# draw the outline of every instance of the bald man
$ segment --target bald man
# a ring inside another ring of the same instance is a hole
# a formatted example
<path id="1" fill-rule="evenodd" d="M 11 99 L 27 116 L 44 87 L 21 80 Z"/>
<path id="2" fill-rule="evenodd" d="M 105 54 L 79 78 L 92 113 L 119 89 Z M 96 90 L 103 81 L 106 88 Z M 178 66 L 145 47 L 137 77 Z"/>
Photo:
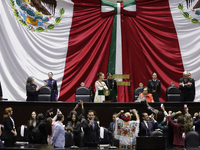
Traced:
<path id="1" fill-rule="evenodd" d="M 186 71 L 184 71 L 183 74 L 183 79 L 182 77 L 179 81 L 179 89 L 181 90 L 180 99 L 182 101 L 192 101 L 194 100 L 195 86 L 194 80 L 195 79 L 189 78 L 189 73 Z"/>

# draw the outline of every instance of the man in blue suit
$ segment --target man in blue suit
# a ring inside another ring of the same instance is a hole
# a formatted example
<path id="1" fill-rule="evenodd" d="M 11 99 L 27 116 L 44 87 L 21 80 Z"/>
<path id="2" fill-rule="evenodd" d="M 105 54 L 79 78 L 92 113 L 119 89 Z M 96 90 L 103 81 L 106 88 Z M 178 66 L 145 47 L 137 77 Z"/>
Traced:
<path id="1" fill-rule="evenodd" d="M 142 113 L 142 118 L 143 120 L 140 124 L 140 129 L 139 136 L 150 136 L 151 132 L 152 132 L 158 129 L 158 125 L 156 120 L 155 120 L 153 116 L 152 117 L 151 119 L 153 120 L 151 122 L 147 113 Z"/>
<path id="2" fill-rule="evenodd" d="M 59 114 L 57 116 L 57 120 L 56 125 L 54 131 L 54 133 L 52 139 L 53 146 L 56 148 L 64 148 L 65 146 L 65 131 L 63 126 L 64 116 L 65 115 Z"/>
<path id="3" fill-rule="evenodd" d="M 50 87 L 51 91 L 51 101 L 57 101 L 58 93 L 57 84 L 56 80 L 53 79 L 53 74 L 54 73 L 50 72 L 48 74 L 49 79 L 45 80 L 46 86 Z"/>

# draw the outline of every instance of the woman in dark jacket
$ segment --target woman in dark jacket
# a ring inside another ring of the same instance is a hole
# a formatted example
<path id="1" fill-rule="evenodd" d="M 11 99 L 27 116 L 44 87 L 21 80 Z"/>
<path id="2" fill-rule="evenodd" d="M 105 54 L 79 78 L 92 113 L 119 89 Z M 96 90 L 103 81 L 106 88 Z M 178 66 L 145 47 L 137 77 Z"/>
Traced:
<path id="1" fill-rule="evenodd" d="M 6 108 L 4 112 L 3 120 L 4 124 L 4 129 L 3 138 L 5 141 L 4 145 L 6 146 L 4 147 L 10 147 L 14 146 L 15 140 L 16 135 L 17 137 L 17 131 L 16 133 L 15 125 L 14 121 L 11 116 L 13 113 L 13 111 L 11 107 L 7 108 Z"/>
<path id="2" fill-rule="evenodd" d="M 31 114 L 30 120 L 28 120 L 27 125 L 29 132 L 29 143 L 34 143 L 33 137 L 32 134 L 32 130 L 36 127 L 37 123 L 36 113 L 34 110 Z"/>
<path id="3" fill-rule="evenodd" d="M 78 121 L 78 117 L 76 113 L 75 114 L 71 114 L 71 122 L 70 120 L 67 124 L 66 130 L 67 130 L 73 133 L 74 137 L 74 141 L 75 145 L 80 147 L 81 145 L 81 137 L 80 139 L 81 135 L 80 136 L 81 132 L 81 122 Z"/>
<path id="4" fill-rule="evenodd" d="M 38 88 L 34 83 L 34 78 L 32 77 L 28 77 L 26 84 L 26 93 L 27 97 L 26 101 L 37 101 L 38 99 L 38 90 L 42 87 L 38 86 Z"/>
<path id="5" fill-rule="evenodd" d="M 38 114 L 37 118 L 38 122 L 36 126 L 39 128 L 40 134 L 41 135 L 40 140 L 38 143 L 41 144 L 47 144 L 47 139 L 46 126 L 46 122 L 43 120 L 45 119 L 43 114 L 41 113 L 39 114 Z"/>

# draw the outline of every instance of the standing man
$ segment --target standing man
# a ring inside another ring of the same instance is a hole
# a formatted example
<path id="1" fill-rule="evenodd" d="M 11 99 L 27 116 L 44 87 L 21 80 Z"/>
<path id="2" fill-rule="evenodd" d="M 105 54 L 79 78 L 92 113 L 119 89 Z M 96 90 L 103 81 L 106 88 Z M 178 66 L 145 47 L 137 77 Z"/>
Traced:
<path id="1" fill-rule="evenodd" d="M 154 72 L 152 75 L 152 80 L 150 80 L 148 81 L 148 85 L 149 93 L 152 93 L 154 101 L 155 102 L 159 102 L 159 98 L 161 97 L 161 85 L 160 80 L 157 80 L 157 73 Z"/>
<path id="2" fill-rule="evenodd" d="M 98 124 L 97 125 L 97 121 L 94 120 L 95 116 L 94 112 L 93 110 L 89 110 L 88 113 L 87 117 L 88 117 L 87 119 L 82 122 L 82 124 L 84 132 L 84 146 L 87 146 L 89 144 L 94 143 L 98 144 L 99 143 L 100 135 L 100 128 Z"/>
<path id="3" fill-rule="evenodd" d="M 56 80 L 53 79 L 52 76 L 53 78 L 53 74 L 54 73 L 50 72 L 48 74 L 49 79 L 45 80 L 46 87 L 47 86 L 51 88 L 51 101 L 57 101 L 58 93 L 57 87 L 57 83 Z"/>
<path id="4" fill-rule="evenodd" d="M 57 116 L 57 120 L 56 125 L 54 131 L 54 133 L 52 139 L 53 146 L 56 148 L 64 148 L 65 146 L 65 131 L 63 126 L 64 116 L 63 114 L 58 114 Z"/>
<path id="5" fill-rule="evenodd" d="M 0 99 L 2 99 L 3 94 L 2 93 L 1 82 L 0 83 Z"/>
<path id="6" fill-rule="evenodd" d="M 112 94 L 108 96 L 109 98 L 107 99 L 112 101 L 110 102 L 116 102 L 117 98 L 117 92 L 118 94 L 117 88 L 117 84 L 115 80 L 113 78 L 113 74 L 112 73 L 108 73 L 107 76 L 107 80 L 106 78 L 105 82 L 107 86 L 110 91 L 114 91 L 114 92 L 113 96 Z"/>
<path id="7" fill-rule="evenodd" d="M 108 131 L 109 133 L 108 132 L 109 136 L 110 145 L 113 145 L 114 133 L 115 129 L 115 125 L 117 113 L 113 113 L 112 117 L 113 121 L 114 122 L 110 122 L 110 126 L 109 126 Z"/>
<path id="8" fill-rule="evenodd" d="M 139 136 L 150 136 L 153 131 L 157 131 L 158 129 L 158 125 L 156 120 L 155 120 L 153 116 L 152 117 L 151 119 L 153 120 L 151 122 L 147 113 L 142 113 L 142 118 L 143 120 L 140 124 L 140 129 Z"/>
<path id="9" fill-rule="evenodd" d="M 189 77 L 189 73 L 186 71 L 184 71 L 183 74 L 183 79 L 182 77 L 179 81 L 179 89 L 181 90 L 180 99 L 182 101 L 192 101 L 194 100 L 195 90 L 195 86 L 194 79 L 190 78 Z"/>

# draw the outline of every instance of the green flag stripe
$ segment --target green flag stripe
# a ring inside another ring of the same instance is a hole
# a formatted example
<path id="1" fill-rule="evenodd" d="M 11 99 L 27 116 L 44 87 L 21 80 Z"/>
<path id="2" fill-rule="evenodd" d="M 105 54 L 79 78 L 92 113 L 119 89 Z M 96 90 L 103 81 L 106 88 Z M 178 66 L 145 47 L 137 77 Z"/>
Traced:
<path id="1" fill-rule="evenodd" d="M 132 5 L 136 5 L 136 0 L 131 0 L 127 1 L 123 3 L 123 7 L 126 7 Z"/>
<path id="2" fill-rule="evenodd" d="M 111 73 L 115 74 L 115 68 L 116 54 L 116 26 L 117 16 L 115 15 L 114 14 L 113 23 L 112 35 L 111 42 L 110 50 L 109 59 L 108 68 L 107 72 L 111 72 Z"/>

